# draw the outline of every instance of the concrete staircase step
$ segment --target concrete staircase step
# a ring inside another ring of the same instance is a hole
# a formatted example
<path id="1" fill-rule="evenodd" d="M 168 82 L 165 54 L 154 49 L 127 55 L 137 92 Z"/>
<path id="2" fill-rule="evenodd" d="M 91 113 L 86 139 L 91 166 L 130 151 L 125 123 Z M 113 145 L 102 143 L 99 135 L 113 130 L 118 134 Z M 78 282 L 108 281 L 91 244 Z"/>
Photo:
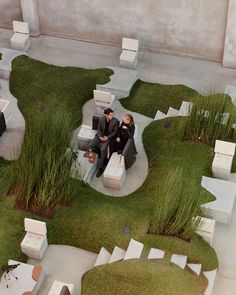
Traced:
<path id="1" fill-rule="evenodd" d="M 144 244 L 141 243 L 133 239 L 131 239 L 126 252 L 124 259 L 125 260 L 131 259 L 135 259 L 140 258 L 144 245 Z"/>
<path id="2" fill-rule="evenodd" d="M 116 67 L 112 67 L 106 66 L 110 69 L 115 73 L 111 76 L 110 75 L 110 80 L 107 84 L 101 85 L 103 84 L 97 84 L 96 87 L 97 90 L 107 91 L 110 92 L 115 95 L 118 99 L 120 98 L 129 96 L 130 91 L 132 88 L 134 84 L 137 79 L 138 72 L 136 70 L 132 70 L 123 68 Z"/>
<path id="3" fill-rule="evenodd" d="M 187 256 L 183 255 L 173 254 L 171 257 L 171 262 L 183 269 L 184 269 L 187 263 Z"/>
<path id="4" fill-rule="evenodd" d="M 217 272 L 217 269 L 210 271 L 204 271 L 203 274 L 207 279 L 208 281 L 208 285 L 205 291 L 204 295 L 212 295 L 213 293 L 213 289 L 216 276 Z"/>
<path id="5" fill-rule="evenodd" d="M 201 264 L 196 264 L 188 263 L 187 266 L 195 273 L 199 276 L 201 272 L 202 266 Z"/>
<path id="6" fill-rule="evenodd" d="M 179 114 L 177 115 L 182 116 L 188 116 L 190 114 L 192 106 L 193 106 L 193 103 L 192 102 L 182 101 L 182 102 L 181 106 L 179 110 Z"/>
<path id="7" fill-rule="evenodd" d="M 164 113 L 158 110 L 155 116 L 154 120 L 161 120 L 167 118 L 167 115 Z"/>
<path id="8" fill-rule="evenodd" d="M 96 266 L 103 265 L 108 263 L 111 257 L 110 251 L 109 253 L 103 246 L 102 248 L 101 248 L 95 263 L 94 266 Z"/>
<path id="9" fill-rule="evenodd" d="M 167 117 L 174 117 L 178 116 L 179 112 L 180 111 L 174 108 L 170 107 L 169 108 L 167 113 Z"/>
<path id="10" fill-rule="evenodd" d="M 115 262 L 120 260 L 124 259 L 126 251 L 125 251 L 122 249 L 116 246 L 115 246 L 112 253 L 111 257 L 109 261 L 109 263 Z"/>
<path id="11" fill-rule="evenodd" d="M 163 259 L 165 254 L 165 251 L 155 248 L 151 248 L 150 253 L 149 251 L 148 259 Z"/>

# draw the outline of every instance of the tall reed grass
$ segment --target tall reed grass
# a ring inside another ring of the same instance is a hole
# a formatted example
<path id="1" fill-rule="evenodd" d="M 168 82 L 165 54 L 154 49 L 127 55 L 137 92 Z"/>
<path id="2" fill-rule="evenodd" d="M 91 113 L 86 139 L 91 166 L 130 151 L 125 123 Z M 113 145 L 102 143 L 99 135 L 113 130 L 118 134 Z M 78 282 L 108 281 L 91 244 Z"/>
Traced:
<path id="1" fill-rule="evenodd" d="M 73 192 L 74 183 L 70 176 L 70 170 L 72 158 L 72 153 L 66 151 L 70 144 L 71 126 L 70 114 L 66 113 L 62 106 L 53 109 L 48 106 L 44 112 L 39 112 L 37 117 L 27 121 L 31 123 L 27 127 L 25 140 L 20 157 L 11 165 L 11 169 L 14 183 L 17 187 L 17 203 L 23 203 L 25 208 L 28 209 L 33 205 L 35 211 L 52 208 L 58 203 L 64 203 L 68 204 L 71 200 L 71 196 Z"/>
<path id="2" fill-rule="evenodd" d="M 174 170 L 170 169 L 166 170 L 164 181 L 157 188 L 155 192 L 155 200 L 152 217 L 150 222 L 149 233 L 173 236 L 186 240 L 190 239 L 196 234 L 196 230 L 201 224 L 201 219 L 196 216 L 201 216 L 201 211 L 200 206 L 203 202 L 204 198 L 203 194 L 198 195 L 194 184 L 191 180 L 188 186 L 184 185 L 182 181 L 183 177 L 182 173 L 182 169 L 178 168 Z"/>
<path id="3" fill-rule="evenodd" d="M 227 95 L 222 95 L 220 96 L 211 96 L 206 99 L 199 97 L 195 101 L 191 110 L 190 115 L 185 121 L 184 132 L 183 136 L 184 140 L 192 140 L 201 142 L 209 145 L 214 146 L 216 139 L 224 140 L 232 135 L 232 131 L 233 115 L 231 110 L 227 109 Z M 226 114 L 226 113 L 228 113 L 228 118 Z"/>

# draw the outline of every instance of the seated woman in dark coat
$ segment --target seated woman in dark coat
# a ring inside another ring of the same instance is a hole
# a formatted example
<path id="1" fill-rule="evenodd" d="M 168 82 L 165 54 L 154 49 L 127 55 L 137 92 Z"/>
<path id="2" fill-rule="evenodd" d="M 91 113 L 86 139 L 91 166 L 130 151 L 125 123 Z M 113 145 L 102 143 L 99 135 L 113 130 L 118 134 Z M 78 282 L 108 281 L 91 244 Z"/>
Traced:
<path id="1" fill-rule="evenodd" d="M 135 126 L 133 116 L 130 114 L 126 114 L 123 118 L 122 122 L 120 123 L 119 128 L 116 139 L 111 142 L 110 145 L 110 154 L 112 154 L 112 152 L 117 152 L 118 154 L 122 154 L 125 158 L 125 162 L 126 168 L 128 168 L 132 166 L 136 159 L 135 154 L 138 154 L 137 153 L 133 137 L 135 132 Z"/>

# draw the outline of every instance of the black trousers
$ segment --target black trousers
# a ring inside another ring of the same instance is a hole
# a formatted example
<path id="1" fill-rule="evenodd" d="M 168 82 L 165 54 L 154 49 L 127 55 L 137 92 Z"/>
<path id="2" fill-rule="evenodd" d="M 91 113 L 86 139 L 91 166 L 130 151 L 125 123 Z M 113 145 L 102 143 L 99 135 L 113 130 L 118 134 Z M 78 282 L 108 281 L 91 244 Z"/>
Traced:
<path id="1" fill-rule="evenodd" d="M 100 151 L 100 157 L 98 157 L 98 168 L 101 169 L 105 168 L 105 162 L 107 153 L 107 149 L 109 145 L 109 140 L 108 140 L 105 142 L 101 141 L 98 137 L 96 135 L 90 143 L 88 147 L 90 149 L 94 151 L 96 151 L 96 149 L 99 149 Z"/>

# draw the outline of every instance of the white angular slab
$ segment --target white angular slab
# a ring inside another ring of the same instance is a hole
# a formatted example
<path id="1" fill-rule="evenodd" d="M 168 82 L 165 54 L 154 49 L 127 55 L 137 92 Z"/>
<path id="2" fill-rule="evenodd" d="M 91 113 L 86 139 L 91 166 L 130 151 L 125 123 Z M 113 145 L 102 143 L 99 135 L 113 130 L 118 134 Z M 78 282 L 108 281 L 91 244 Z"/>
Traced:
<path id="1" fill-rule="evenodd" d="M 140 258 L 144 245 L 141 243 L 133 239 L 131 239 L 125 255 L 124 260 L 133 259 L 135 259 Z"/>
<path id="2" fill-rule="evenodd" d="M 200 235 L 209 245 L 212 245 L 214 236 L 215 229 L 215 225 L 216 221 L 215 220 L 203 217 L 200 217 L 200 224 L 197 230 L 196 229 L 196 233 Z"/>
<path id="3" fill-rule="evenodd" d="M 201 272 L 202 266 L 203 265 L 199 264 L 188 263 L 187 266 L 195 273 L 199 276 Z"/>
<path id="4" fill-rule="evenodd" d="M 179 111 L 177 109 L 170 107 L 169 108 L 167 113 L 167 117 L 174 117 L 178 116 Z"/>
<path id="5" fill-rule="evenodd" d="M 173 254 L 171 257 L 171 262 L 175 264 L 181 268 L 184 269 L 187 263 L 187 256 L 183 255 Z"/>
<path id="6" fill-rule="evenodd" d="M 151 248 L 150 253 L 149 251 L 148 259 L 162 259 L 164 257 L 165 253 L 165 251 L 155 248 Z"/>
<path id="7" fill-rule="evenodd" d="M 233 104 L 236 105 L 236 87 L 231 85 L 227 85 L 225 89 L 224 93 L 229 95 L 231 98 Z"/>
<path id="8" fill-rule="evenodd" d="M 167 115 L 164 113 L 158 110 L 155 116 L 154 120 L 161 120 L 167 118 Z"/>
<path id="9" fill-rule="evenodd" d="M 120 260 L 124 259 L 126 251 L 125 251 L 122 249 L 116 246 L 115 246 L 112 253 L 111 257 L 109 261 L 109 263 L 115 262 Z"/>
<path id="10" fill-rule="evenodd" d="M 207 279 L 208 281 L 208 285 L 205 291 L 204 295 L 212 295 L 213 293 L 213 289 L 216 276 L 217 272 L 217 269 L 216 269 L 212 271 L 204 271 L 203 274 Z"/>
<path id="11" fill-rule="evenodd" d="M 216 200 L 202 205 L 201 206 L 205 215 L 208 217 L 213 219 L 219 222 L 225 223 L 229 223 L 234 206 L 235 199 L 236 193 L 236 184 L 228 181 L 213 178 L 205 177 L 203 175 L 201 185 L 216 197 Z"/>
<path id="12" fill-rule="evenodd" d="M 101 248 L 95 263 L 94 266 L 96 266 L 103 265 L 108 263 L 111 257 L 110 251 L 109 253 L 104 247 L 101 247 Z"/>
<path id="13" fill-rule="evenodd" d="M 216 140 L 214 152 L 217 153 L 223 154 L 225 155 L 234 156 L 235 152 L 235 150 L 236 144 L 234 143 L 220 140 Z"/>
<path id="14" fill-rule="evenodd" d="M 179 110 L 179 114 L 177 115 L 182 116 L 188 116 L 190 114 L 193 104 L 192 102 L 183 101 Z"/>

